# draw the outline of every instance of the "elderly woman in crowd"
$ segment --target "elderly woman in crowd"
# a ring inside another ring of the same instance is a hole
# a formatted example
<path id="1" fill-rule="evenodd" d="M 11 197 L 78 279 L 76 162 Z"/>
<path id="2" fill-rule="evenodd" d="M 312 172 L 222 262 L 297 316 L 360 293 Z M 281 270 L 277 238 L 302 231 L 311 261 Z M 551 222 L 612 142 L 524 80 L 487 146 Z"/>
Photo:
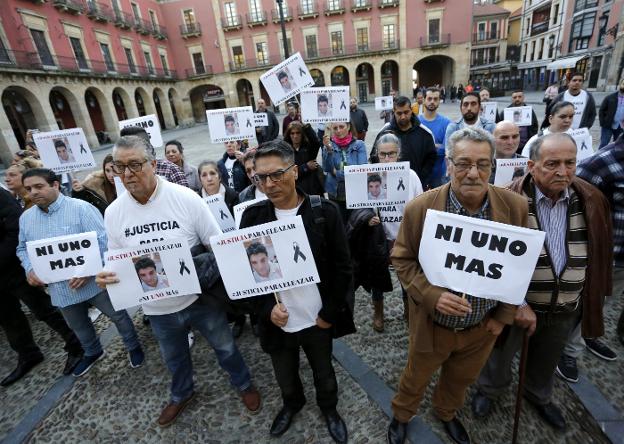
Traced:
<path id="1" fill-rule="evenodd" d="M 216 162 L 212 161 L 202 161 L 198 167 L 198 173 L 201 183 L 201 189 L 199 193 L 201 197 L 205 198 L 213 195 L 220 194 L 233 217 L 233 207 L 239 203 L 238 193 L 233 189 L 223 184 L 220 171 Z"/>
<path id="2" fill-rule="evenodd" d="M 25 157 L 18 162 L 13 163 L 6 171 L 5 176 L 5 183 L 7 188 L 20 204 L 23 209 L 27 209 L 31 207 L 32 203 L 27 192 L 22 183 L 22 175 L 28 170 L 34 168 L 40 168 L 44 166 L 40 161 L 30 157 Z"/>
<path id="3" fill-rule="evenodd" d="M 198 174 L 198 169 L 187 162 L 185 162 L 183 153 L 184 149 L 181 143 L 176 140 L 170 140 L 165 145 L 165 156 L 167 160 L 175 164 L 182 169 L 187 180 L 190 188 L 197 192 L 202 188 Z"/>
<path id="4" fill-rule="evenodd" d="M 242 160 L 244 153 L 241 149 L 241 145 L 239 141 L 231 141 L 225 143 L 225 152 L 223 155 L 222 159 L 217 162 L 218 167 L 221 175 L 221 179 L 223 184 L 232 188 L 239 193 L 248 186 L 250 182 L 246 175 L 242 162 Z"/>
<path id="5" fill-rule="evenodd" d="M 114 174 L 112 166 L 113 162 L 112 153 L 105 156 L 102 165 L 102 169 L 94 172 L 88 175 L 85 180 L 81 183 L 77 180 L 73 180 L 72 185 L 72 197 L 86 201 L 94 205 L 103 214 L 108 205 L 114 201 L 117 197 L 114 179 Z"/>

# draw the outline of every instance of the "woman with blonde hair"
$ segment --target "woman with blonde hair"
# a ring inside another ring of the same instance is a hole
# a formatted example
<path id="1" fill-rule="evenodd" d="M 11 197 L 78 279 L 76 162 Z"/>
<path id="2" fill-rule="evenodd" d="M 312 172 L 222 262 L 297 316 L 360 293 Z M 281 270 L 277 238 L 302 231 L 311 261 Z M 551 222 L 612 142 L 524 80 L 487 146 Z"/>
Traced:
<path id="1" fill-rule="evenodd" d="M 5 183 L 7 188 L 20 204 L 23 209 L 28 209 L 33 205 L 26 190 L 23 185 L 22 180 L 22 176 L 27 170 L 35 168 L 42 168 L 44 163 L 31 157 L 26 157 L 12 164 L 7 170 L 5 176 Z"/>

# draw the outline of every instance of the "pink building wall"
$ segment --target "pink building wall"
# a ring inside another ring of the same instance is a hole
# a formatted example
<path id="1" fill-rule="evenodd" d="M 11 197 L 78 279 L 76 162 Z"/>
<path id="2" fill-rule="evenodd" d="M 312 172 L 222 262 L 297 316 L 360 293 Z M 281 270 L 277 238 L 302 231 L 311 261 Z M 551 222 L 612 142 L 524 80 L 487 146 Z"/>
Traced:
<path id="1" fill-rule="evenodd" d="M 470 24 L 472 20 L 472 1 L 468 0 L 452 0 L 427 2 L 424 0 L 408 0 L 406 21 L 407 25 L 407 38 L 406 47 L 410 48 L 414 48 L 419 46 L 420 39 L 426 40 L 427 36 L 427 11 L 444 8 L 440 33 L 442 38 L 450 33 L 450 44 L 456 44 L 470 41 Z M 405 42 L 401 42 L 402 47 Z"/>

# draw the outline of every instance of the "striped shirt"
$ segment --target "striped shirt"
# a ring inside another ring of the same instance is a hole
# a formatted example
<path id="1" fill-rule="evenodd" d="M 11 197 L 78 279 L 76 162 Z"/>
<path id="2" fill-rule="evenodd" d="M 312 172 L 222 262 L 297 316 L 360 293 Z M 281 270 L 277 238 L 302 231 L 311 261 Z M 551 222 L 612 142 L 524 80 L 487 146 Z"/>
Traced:
<path id="1" fill-rule="evenodd" d="M 566 234 L 567 230 L 567 214 L 570 195 L 567 187 L 562 195 L 556 202 L 544 195 L 537 185 L 535 187 L 535 196 L 537 215 L 540 224 L 545 234 L 545 245 L 548 251 L 556 275 L 559 276 L 563 270 L 567 260 Z"/>
<path id="2" fill-rule="evenodd" d="M 434 322 L 448 328 L 463 328 L 475 325 L 482 321 L 489 311 L 495 307 L 499 303 L 495 300 L 492 300 L 466 295 L 466 299 L 471 305 L 472 312 L 463 317 L 450 315 L 444 315 L 436 311 L 434 319 Z M 446 212 L 481 219 L 489 220 L 490 216 L 489 199 L 486 199 L 480 209 L 474 214 L 470 214 L 462 205 L 451 188 L 449 188 L 449 194 L 446 206 Z"/>
<path id="3" fill-rule="evenodd" d="M 83 233 L 93 231 L 97 233 L 99 247 L 102 258 L 107 244 L 107 239 L 102 216 L 96 208 L 87 202 L 59 194 L 58 198 L 49 206 L 47 213 L 35 205 L 21 215 L 19 223 L 19 243 L 17 247 L 17 254 L 26 273 L 33 270 L 26 248 L 26 242 L 66 235 Z M 86 301 L 102 291 L 95 283 L 95 277 L 90 277 L 85 285 L 75 290 L 69 288 L 69 281 L 63 281 L 49 284 L 48 288 L 53 305 L 59 307 L 64 307 Z"/>

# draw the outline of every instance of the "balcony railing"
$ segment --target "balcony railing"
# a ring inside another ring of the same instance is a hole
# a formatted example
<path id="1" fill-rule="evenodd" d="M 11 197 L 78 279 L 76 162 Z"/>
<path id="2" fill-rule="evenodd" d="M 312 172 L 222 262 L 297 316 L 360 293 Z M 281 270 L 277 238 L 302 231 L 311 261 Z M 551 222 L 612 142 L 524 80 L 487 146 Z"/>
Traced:
<path id="1" fill-rule="evenodd" d="M 96 1 L 88 0 L 86 4 L 87 8 L 87 16 L 92 19 L 96 21 L 103 22 L 112 22 L 115 18 L 111 7 L 105 4 Z"/>
<path id="2" fill-rule="evenodd" d="M 115 17 L 114 21 L 114 25 L 122 29 L 130 29 L 133 24 L 133 17 L 129 14 L 120 10 L 115 8 L 114 11 Z"/>
<path id="3" fill-rule="evenodd" d="M 543 33 L 547 31 L 549 27 L 549 19 L 537 24 L 533 24 L 531 28 L 531 36 L 534 36 Z"/>
<path id="4" fill-rule="evenodd" d="M 253 13 L 247 13 L 246 16 L 246 21 L 248 26 L 250 27 L 266 25 L 267 23 L 267 16 L 265 11 L 258 11 L 258 12 L 251 14 Z"/>
<path id="5" fill-rule="evenodd" d="M 324 59 L 334 59 L 338 57 L 346 57 L 381 54 L 398 51 L 401 48 L 398 40 L 397 41 L 377 42 L 371 43 L 365 48 L 359 48 L 358 45 L 352 45 L 344 46 L 339 49 L 329 47 L 316 49 L 312 51 L 306 51 L 306 61 L 321 61 Z M 263 59 L 250 59 L 239 61 L 233 61 L 229 62 L 229 68 L 231 72 L 240 71 L 262 69 L 275 65 L 283 61 L 283 56 L 275 54 Z"/>
<path id="6" fill-rule="evenodd" d="M 240 15 L 235 15 L 237 16 L 227 17 L 223 17 L 222 20 L 222 27 L 224 31 L 238 30 L 242 28 L 242 16 Z"/>
<path id="7" fill-rule="evenodd" d="M 345 13 L 344 0 L 327 0 L 325 5 L 324 14 L 327 16 Z"/>
<path id="8" fill-rule="evenodd" d="M 147 35 L 152 33 L 153 32 L 153 28 L 150 22 L 135 17 L 133 20 L 133 26 L 136 31 L 143 35 Z"/>
<path id="9" fill-rule="evenodd" d="M 206 65 L 204 66 L 198 66 L 194 68 L 186 69 L 185 74 L 187 79 L 202 77 L 211 77 L 213 74 L 213 70 L 212 65 Z"/>
<path id="10" fill-rule="evenodd" d="M 436 48 L 448 46 L 450 45 L 451 37 L 451 33 L 446 33 L 448 34 L 432 35 L 425 37 L 420 37 L 420 47 L 425 49 L 430 48 Z"/>
<path id="11" fill-rule="evenodd" d="M 301 5 L 298 6 L 298 19 L 303 20 L 309 18 L 314 18 L 318 17 L 319 13 L 318 5 L 315 1 L 310 4 L 308 4 L 304 7 Z"/>
<path id="12" fill-rule="evenodd" d="M 500 39 L 500 34 L 499 30 L 494 32 L 477 32 L 472 35 L 472 44 L 481 44 L 492 43 L 492 41 L 496 41 Z"/>
<path id="13" fill-rule="evenodd" d="M 372 8 L 373 4 L 373 0 L 351 0 L 351 11 L 353 12 L 364 11 L 368 11 Z"/>
<path id="14" fill-rule="evenodd" d="M 398 7 L 401 1 L 397 0 L 378 0 L 378 7 L 382 9 L 384 8 L 391 7 Z M 429 2 L 432 0 L 425 0 L 426 2 L 429 1 Z"/>
<path id="15" fill-rule="evenodd" d="M 7 51 L 0 56 L 0 67 L 4 69 L 13 69 L 35 71 L 44 71 L 49 73 L 56 72 L 60 74 L 73 73 L 79 75 L 92 75 L 100 77 L 133 76 L 149 79 L 166 79 L 168 80 L 177 79 L 177 75 L 175 71 L 143 66 L 120 64 L 108 64 L 102 60 L 90 60 L 84 59 L 78 60 L 74 57 L 57 55 L 51 55 L 54 64 L 46 63 L 44 64 L 37 52 L 17 51 Z"/>
<path id="16" fill-rule="evenodd" d="M 291 21 L 293 18 L 292 12 L 292 8 L 288 7 L 284 7 L 283 10 L 284 21 L 287 22 Z M 280 23 L 280 16 L 279 9 L 272 9 L 271 14 L 273 23 Z"/>
<path id="17" fill-rule="evenodd" d="M 152 27 L 152 34 L 156 39 L 160 40 L 164 40 L 168 38 L 168 33 L 166 27 L 159 25 L 153 24 Z"/>
<path id="18" fill-rule="evenodd" d="M 481 58 L 475 57 L 472 62 L 471 65 L 472 67 L 476 66 L 487 65 L 495 63 L 498 63 L 500 60 L 498 56 L 497 57 L 491 58 L 485 57 Z"/>
<path id="19" fill-rule="evenodd" d="M 191 23 L 188 23 L 180 25 L 180 33 L 183 38 L 190 38 L 192 37 L 201 36 L 202 32 L 201 30 L 201 26 L 199 22 L 195 22 Z"/>
<path id="20" fill-rule="evenodd" d="M 84 12 L 85 8 L 83 1 L 79 0 L 53 0 L 53 6 L 58 9 L 69 13 L 76 14 L 80 14 Z"/>

